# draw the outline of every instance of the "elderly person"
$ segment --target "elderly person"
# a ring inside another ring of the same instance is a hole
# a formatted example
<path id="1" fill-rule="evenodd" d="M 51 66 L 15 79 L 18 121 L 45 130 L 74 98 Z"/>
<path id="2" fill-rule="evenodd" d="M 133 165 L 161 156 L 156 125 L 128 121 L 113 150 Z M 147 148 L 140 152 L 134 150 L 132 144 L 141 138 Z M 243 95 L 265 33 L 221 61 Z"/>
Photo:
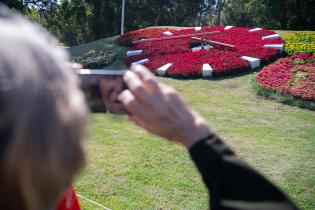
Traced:
<path id="1" fill-rule="evenodd" d="M 84 154 L 80 142 L 86 129 L 88 117 L 88 110 L 83 95 L 79 89 L 76 76 L 67 68 L 68 57 L 64 50 L 58 47 L 56 41 L 43 29 L 27 21 L 18 15 L 13 15 L 4 7 L 0 5 L 0 146 L 0 209 L 11 210 L 41 210 L 55 209 L 65 193 L 69 190 L 74 177 L 84 165 Z"/>
<path id="2" fill-rule="evenodd" d="M 79 89 L 76 76 L 71 72 L 66 64 L 68 60 L 66 53 L 56 45 L 47 33 L 18 16 L 8 14 L 7 10 L 0 6 L 0 140 L 1 144 L 0 151 L 0 209 L 13 210 L 49 210 L 57 208 L 64 195 L 70 187 L 74 177 L 82 167 L 84 162 L 84 157 L 80 143 L 85 131 L 88 114 L 83 95 Z M 212 132 L 204 119 L 194 112 L 177 96 L 176 91 L 168 86 L 157 82 L 152 74 L 142 66 L 132 66 L 131 70 L 123 76 L 128 89 L 120 93 L 117 97 L 129 114 L 129 119 L 133 122 L 152 133 L 185 146 L 199 170 L 210 193 L 211 209 L 240 210 L 256 209 L 265 210 L 275 209 L 282 210 L 292 210 L 297 208 L 281 191 L 245 163 L 239 160 L 217 135 Z M 104 87 L 105 80 L 101 80 L 100 88 Z M 64 209 L 72 209 L 68 205 L 64 205 Z"/>

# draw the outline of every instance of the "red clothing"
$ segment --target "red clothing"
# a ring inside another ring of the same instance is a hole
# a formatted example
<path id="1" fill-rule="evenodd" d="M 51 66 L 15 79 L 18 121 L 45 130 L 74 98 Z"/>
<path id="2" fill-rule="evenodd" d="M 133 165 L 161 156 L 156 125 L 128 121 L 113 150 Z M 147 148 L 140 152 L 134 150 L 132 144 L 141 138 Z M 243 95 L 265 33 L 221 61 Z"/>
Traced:
<path id="1" fill-rule="evenodd" d="M 61 201 L 57 210 L 81 210 L 78 198 L 75 191 L 73 187 L 70 188 L 70 189 L 66 191 L 64 196 Z"/>

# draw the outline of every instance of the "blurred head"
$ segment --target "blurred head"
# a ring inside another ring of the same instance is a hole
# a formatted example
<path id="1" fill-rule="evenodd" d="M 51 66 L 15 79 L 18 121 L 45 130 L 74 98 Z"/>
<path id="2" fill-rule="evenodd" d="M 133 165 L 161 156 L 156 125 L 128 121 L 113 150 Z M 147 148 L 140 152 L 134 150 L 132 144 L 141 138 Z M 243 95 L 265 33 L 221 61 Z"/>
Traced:
<path id="1" fill-rule="evenodd" d="M 0 187 L 0 209 L 23 209 L 32 210 L 53 209 L 66 188 L 70 186 L 74 176 L 83 167 L 84 157 L 80 142 L 85 130 L 88 114 L 87 108 L 82 95 L 79 89 L 75 75 L 67 69 L 68 58 L 66 53 L 48 33 L 38 26 L 31 24 L 19 15 L 13 15 L 4 7 L 0 5 Z"/>

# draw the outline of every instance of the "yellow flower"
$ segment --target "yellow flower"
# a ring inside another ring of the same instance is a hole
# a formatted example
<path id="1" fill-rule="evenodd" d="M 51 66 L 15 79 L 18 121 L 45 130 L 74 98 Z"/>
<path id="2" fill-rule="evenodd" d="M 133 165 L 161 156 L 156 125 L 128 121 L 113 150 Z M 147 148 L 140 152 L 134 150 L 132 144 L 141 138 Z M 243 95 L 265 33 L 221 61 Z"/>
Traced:
<path id="1" fill-rule="evenodd" d="M 315 33 L 308 33 L 303 32 L 299 33 L 294 33 L 283 35 L 282 37 L 285 41 L 286 42 L 285 47 L 285 51 L 288 55 L 292 55 L 304 53 L 315 55 Z"/>

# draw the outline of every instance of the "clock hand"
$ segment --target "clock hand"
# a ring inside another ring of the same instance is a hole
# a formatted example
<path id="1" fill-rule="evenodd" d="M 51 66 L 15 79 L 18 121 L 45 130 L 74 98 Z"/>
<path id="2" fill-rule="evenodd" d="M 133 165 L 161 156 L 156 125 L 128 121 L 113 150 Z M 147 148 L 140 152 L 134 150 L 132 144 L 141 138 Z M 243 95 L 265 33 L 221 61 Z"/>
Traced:
<path id="1" fill-rule="evenodd" d="M 237 46 L 233 45 L 232 45 L 221 42 L 214 41 L 212 40 L 204 39 L 196 37 L 192 37 L 190 38 L 196 40 L 200 41 L 205 42 L 212 44 L 215 44 L 227 47 L 234 48 Z"/>
<path id="2" fill-rule="evenodd" d="M 214 34 L 221 33 L 220 31 L 214 31 L 210 32 L 206 32 L 190 34 L 180 35 L 178 35 L 166 37 L 157 38 L 145 39 L 134 41 L 131 43 L 136 44 L 148 42 L 161 41 L 166 40 L 177 39 L 190 37 L 197 36 L 210 35 Z"/>

